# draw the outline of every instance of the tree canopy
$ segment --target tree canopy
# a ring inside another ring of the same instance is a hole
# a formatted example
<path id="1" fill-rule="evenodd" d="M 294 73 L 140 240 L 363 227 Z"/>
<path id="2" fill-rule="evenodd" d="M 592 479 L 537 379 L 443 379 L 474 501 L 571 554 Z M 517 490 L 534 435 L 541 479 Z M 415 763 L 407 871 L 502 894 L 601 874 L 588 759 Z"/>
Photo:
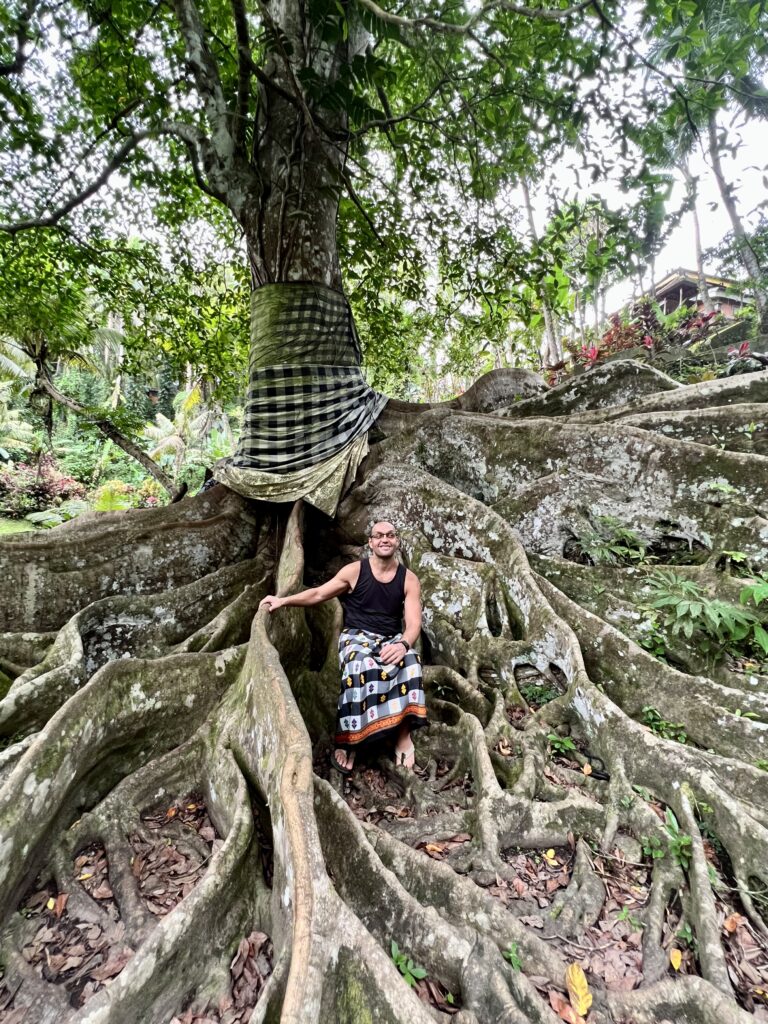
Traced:
<path id="1" fill-rule="evenodd" d="M 611 232 L 624 240 L 623 271 L 658 248 L 665 196 L 666 139 L 701 140 L 709 115 L 738 104 L 751 119 L 763 116 L 766 3 L 646 2 L 626 9 L 617 1 L 525 5 L 491 0 L 470 10 L 459 4 L 407 4 L 395 14 L 368 0 L 267 3 L 68 3 L 27 2 L 2 6 L 0 85 L 2 228 L 13 238 L 32 226 L 55 228 L 108 263 L 105 241 L 141 231 L 162 239 L 164 251 L 191 264 L 213 246 L 236 252 L 244 236 L 254 285 L 298 273 L 291 254 L 330 244 L 340 201 L 339 247 L 345 283 L 358 307 L 372 318 L 377 359 L 404 329 L 402 302 L 418 299 L 437 317 L 433 327 L 444 332 L 454 309 L 476 315 L 491 334 L 501 303 L 530 320 L 529 286 L 557 298 L 558 253 L 532 248 L 519 226 L 515 186 L 523 178 L 545 179 L 547 170 L 567 159 L 586 185 L 612 178 L 632 191 Z M 338 282 L 337 256 L 303 268 Z M 564 186 L 549 177 L 552 212 L 557 214 Z"/>

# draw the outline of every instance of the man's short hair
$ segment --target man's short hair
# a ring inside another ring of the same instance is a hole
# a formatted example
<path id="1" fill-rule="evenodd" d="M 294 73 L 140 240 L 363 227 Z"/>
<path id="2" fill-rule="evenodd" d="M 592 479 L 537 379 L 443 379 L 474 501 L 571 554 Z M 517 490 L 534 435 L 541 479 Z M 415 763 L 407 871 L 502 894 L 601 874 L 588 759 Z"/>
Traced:
<path id="1" fill-rule="evenodd" d="M 370 523 L 367 532 L 367 537 L 370 538 L 372 537 L 373 531 L 376 525 L 380 523 L 386 523 L 392 526 L 396 534 L 398 533 L 398 529 L 392 520 L 384 518 L 378 518 Z"/>

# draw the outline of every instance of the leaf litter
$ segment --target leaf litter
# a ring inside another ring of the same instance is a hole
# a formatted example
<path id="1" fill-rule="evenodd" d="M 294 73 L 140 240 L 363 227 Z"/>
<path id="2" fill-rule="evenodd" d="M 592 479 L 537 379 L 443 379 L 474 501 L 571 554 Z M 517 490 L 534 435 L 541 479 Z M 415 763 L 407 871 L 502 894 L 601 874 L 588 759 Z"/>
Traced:
<path id="1" fill-rule="evenodd" d="M 150 912 L 158 916 L 164 916 L 174 909 L 196 886 L 205 872 L 210 857 L 222 843 L 211 822 L 200 794 L 190 794 L 164 809 L 158 809 L 142 814 L 142 830 L 132 834 L 128 839 L 133 850 L 132 870 L 145 904 Z"/>
<path id="2" fill-rule="evenodd" d="M 23 905 L 20 912 L 31 921 L 40 922 L 31 939 L 22 946 L 22 956 L 41 978 L 51 983 L 63 985 L 69 994 L 71 1006 L 79 1007 L 120 973 L 135 953 L 124 942 L 124 925 L 117 920 L 108 930 L 93 920 L 86 920 L 71 912 L 69 905 L 69 894 L 56 892 L 52 882 L 33 892 Z"/>
<path id="3" fill-rule="evenodd" d="M 188 1009 L 172 1018 L 169 1024 L 246 1024 L 250 1020 L 255 1006 L 273 969 L 273 947 L 269 936 L 262 932 L 254 931 L 240 942 L 236 953 L 230 965 L 230 991 L 219 999 L 216 1004 L 210 1004 L 202 1010 Z"/>
<path id="4" fill-rule="evenodd" d="M 58 892 L 53 881 L 36 885 L 20 907 L 20 913 L 30 921 L 29 935 L 22 947 L 22 956 L 41 978 L 50 983 L 65 986 L 72 1007 L 79 1007 L 118 976 L 135 953 L 125 942 L 125 930 L 109 878 L 108 856 L 102 843 L 95 842 L 80 850 L 73 859 L 74 880 L 95 902 L 109 920 L 100 922 L 97 915 L 80 916 L 74 909 L 68 892 Z M 142 814 L 142 830 L 129 837 L 134 853 L 132 867 L 140 891 L 149 910 L 159 916 L 167 914 L 193 889 L 203 875 L 212 851 L 223 841 L 218 837 L 199 794 L 191 794 L 162 809 Z M 11 1008 L 17 994 L 3 985 L 0 989 L 0 1019 L 6 1024 L 23 1020 L 24 1007 Z"/>

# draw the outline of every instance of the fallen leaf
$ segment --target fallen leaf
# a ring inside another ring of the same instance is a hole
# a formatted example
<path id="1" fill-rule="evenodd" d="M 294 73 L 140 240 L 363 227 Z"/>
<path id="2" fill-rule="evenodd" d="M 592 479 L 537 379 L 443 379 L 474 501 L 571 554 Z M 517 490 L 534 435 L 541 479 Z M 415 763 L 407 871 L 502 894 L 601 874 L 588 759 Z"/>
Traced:
<path id="1" fill-rule="evenodd" d="M 548 994 L 551 1007 L 567 1024 L 585 1024 L 584 1018 L 580 1016 L 561 994 L 553 990 L 549 990 Z"/>
<path id="2" fill-rule="evenodd" d="M 674 947 L 669 950 L 669 959 L 672 966 L 675 971 L 679 971 L 682 963 L 682 952 L 677 948 Z"/>
<path id="3" fill-rule="evenodd" d="M 542 917 L 537 915 L 522 915 L 517 919 L 522 923 L 534 928 L 541 929 L 544 927 L 544 921 Z"/>
<path id="4" fill-rule="evenodd" d="M 102 982 L 114 977 L 120 973 L 133 955 L 133 951 L 126 949 L 121 951 L 111 958 L 105 963 L 92 971 L 91 976 L 94 980 Z"/>
<path id="5" fill-rule="evenodd" d="M 445 852 L 445 845 L 437 843 L 426 843 L 416 848 L 422 849 L 431 857 L 434 859 L 442 860 Z"/>
<path id="6" fill-rule="evenodd" d="M 565 972 L 565 979 L 571 1003 L 577 1014 L 584 1016 L 590 1009 L 593 999 L 584 971 L 578 963 L 570 963 Z"/>
<path id="7" fill-rule="evenodd" d="M 728 916 L 723 923 L 723 926 L 726 931 L 731 934 L 736 931 L 739 925 L 745 921 L 745 918 L 737 912 L 734 912 Z"/>
<path id="8" fill-rule="evenodd" d="M 54 900 L 54 898 L 49 899 L 46 905 L 48 909 L 52 911 L 57 919 L 62 916 L 68 900 L 68 893 L 59 893 Z"/>
<path id="9" fill-rule="evenodd" d="M 582 767 L 582 771 L 585 776 L 588 776 L 592 774 L 592 767 L 590 763 L 585 763 Z"/>
<path id="10" fill-rule="evenodd" d="M 552 867 L 557 866 L 559 862 L 558 862 L 556 858 L 554 849 L 547 849 L 542 856 L 548 866 Z"/>

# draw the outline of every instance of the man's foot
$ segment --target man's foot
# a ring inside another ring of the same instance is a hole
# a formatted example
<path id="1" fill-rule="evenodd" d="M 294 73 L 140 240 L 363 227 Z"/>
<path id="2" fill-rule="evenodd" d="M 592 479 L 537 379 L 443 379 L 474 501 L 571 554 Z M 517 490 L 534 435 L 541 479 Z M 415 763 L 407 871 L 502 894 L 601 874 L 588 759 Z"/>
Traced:
<path id="1" fill-rule="evenodd" d="M 408 738 L 405 742 L 397 744 L 395 752 L 395 760 L 396 764 L 409 770 L 413 769 L 415 765 L 415 749 L 412 741 Z"/>
<path id="2" fill-rule="evenodd" d="M 347 751 L 342 748 L 335 748 L 331 756 L 331 762 L 332 766 L 343 775 L 347 775 L 351 774 L 354 765 L 355 757 L 355 751 Z"/>

